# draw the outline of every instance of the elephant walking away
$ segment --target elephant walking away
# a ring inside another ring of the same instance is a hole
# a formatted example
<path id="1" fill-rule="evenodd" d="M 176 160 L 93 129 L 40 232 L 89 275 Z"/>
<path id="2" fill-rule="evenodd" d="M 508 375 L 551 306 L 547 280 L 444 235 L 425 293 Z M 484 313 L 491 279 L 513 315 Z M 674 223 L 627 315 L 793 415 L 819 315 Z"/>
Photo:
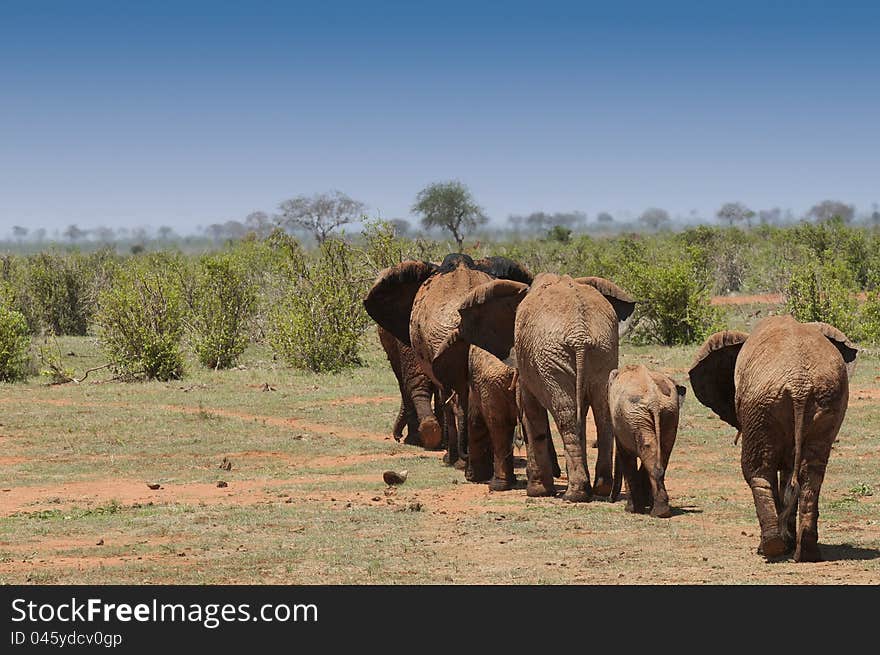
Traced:
<path id="1" fill-rule="evenodd" d="M 577 278 L 544 273 L 537 276 L 531 285 L 505 280 L 491 281 L 471 291 L 460 305 L 459 338 L 488 351 L 517 369 L 517 405 L 528 449 L 527 494 L 531 496 L 555 495 L 554 468 L 548 412 L 552 415 L 563 439 L 569 487 L 562 498 L 572 502 L 586 502 L 594 494 L 607 496 L 611 492 L 613 439 L 607 392 L 609 374 L 618 365 L 618 324 L 632 313 L 635 303 L 622 289 L 602 278 Z M 599 444 L 595 486 L 591 488 L 586 459 L 586 416 L 589 408 L 593 409 Z"/>
<path id="2" fill-rule="evenodd" d="M 609 402 L 616 447 L 612 501 L 616 501 L 620 493 L 622 478 L 626 478 L 630 495 L 626 510 L 640 514 L 649 509 L 652 516 L 664 518 L 671 516 L 668 494 L 664 483 L 671 453 L 676 439 L 680 408 L 687 389 L 666 376 L 639 364 L 612 371 L 609 380 Z M 637 470 L 636 463 L 637 458 L 642 462 Z"/>
<path id="3" fill-rule="evenodd" d="M 531 282 L 532 275 L 516 262 L 500 257 L 487 258 L 475 261 L 467 255 L 455 253 L 446 256 L 440 266 L 429 262 L 405 261 L 380 273 L 364 300 L 365 310 L 378 324 L 411 348 L 421 369 L 439 389 L 443 415 L 442 426 L 446 435 L 447 453 L 445 458 L 448 464 L 466 467 L 469 387 L 468 376 L 468 344 L 456 338 L 459 319 L 458 308 L 462 300 L 473 288 L 497 278 Z"/>
<path id="4" fill-rule="evenodd" d="M 752 492 L 761 533 L 758 552 L 768 558 L 780 557 L 794 549 L 795 562 L 821 560 L 818 544 L 818 501 L 831 449 L 845 416 L 848 402 L 848 380 L 854 366 L 857 350 L 842 332 L 825 323 L 800 323 L 789 315 L 767 317 L 759 322 L 751 334 L 735 331 L 714 333 L 700 349 L 689 372 L 692 388 L 698 400 L 739 431 L 742 443 L 741 462 L 742 473 Z"/>

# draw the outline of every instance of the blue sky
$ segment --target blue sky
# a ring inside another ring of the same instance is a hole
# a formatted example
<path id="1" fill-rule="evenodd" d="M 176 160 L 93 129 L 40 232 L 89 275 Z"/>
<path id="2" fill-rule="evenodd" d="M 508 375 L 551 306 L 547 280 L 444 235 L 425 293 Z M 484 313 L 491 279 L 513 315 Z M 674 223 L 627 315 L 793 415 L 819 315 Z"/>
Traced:
<path id="1" fill-rule="evenodd" d="M 802 211 L 825 197 L 846 200 L 867 211 L 880 194 L 880 3 L 860 2 L 359 2 L 53 2 L 0 0 L 0 235 L 15 224 L 33 227 L 170 225 L 183 232 L 261 209 L 271 213 L 284 198 L 337 188 L 368 204 L 371 215 L 407 219 L 416 192 L 431 181 L 457 178 L 467 184 L 493 219 L 540 210 L 633 213 L 655 205 L 686 217 L 692 209 L 709 216 L 725 201 L 742 200 L 755 210 L 777 206 Z"/>

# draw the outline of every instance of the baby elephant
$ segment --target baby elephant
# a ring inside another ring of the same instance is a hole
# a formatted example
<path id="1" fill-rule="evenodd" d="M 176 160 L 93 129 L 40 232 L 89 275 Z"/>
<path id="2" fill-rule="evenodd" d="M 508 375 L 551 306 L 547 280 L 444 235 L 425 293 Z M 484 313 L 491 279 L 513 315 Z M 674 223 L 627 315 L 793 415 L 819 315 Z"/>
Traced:
<path id="1" fill-rule="evenodd" d="M 611 501 L 616 501 L 620 492 L 622 475 L 626 477 L 630 498 L 626 508 L 629 512 L 642 513 L 649 507 L 652 516 L 665 518 L 672 516 L 665 484 L 665 473 L 676 437 L 681 403 L 686 392 L 685 387 L 675 384 L 668 376 L 649 370 L 643 365 L 631 366 L 613 370 L 609 376 L 609 401 L 613 429 L 617 445 Z M 636 469 L 636 457 L 641 460 L 640 469 Z"/>

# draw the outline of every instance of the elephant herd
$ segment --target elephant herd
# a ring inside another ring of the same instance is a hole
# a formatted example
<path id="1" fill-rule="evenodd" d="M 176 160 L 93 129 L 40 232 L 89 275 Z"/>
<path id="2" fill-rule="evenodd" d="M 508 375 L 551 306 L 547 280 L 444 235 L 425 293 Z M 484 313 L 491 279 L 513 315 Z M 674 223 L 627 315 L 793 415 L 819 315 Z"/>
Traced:
<path id="1" fill-rule="evenodd" d="M 550 430 L 549 413 L 561 435 L 568 483 L 562 499 L 581 503 L 601 495 L 617 501 L 625 478 L 628 492 L 627 511 L 668 518 L 672 514 L 664 478 L 676 437 L 684 389 L 667 376 L 642 366 L 618 367 L 618 340 L 636 306 L 636 300 L 608 279 L 542 273 L 534 276 L 517 262 L 499 256 L 475 260 L 463 253 L 447 254 L 442 263 L 407 260 L 380 273 L 364 300 L 366 311 L 378 325 L 379 337 L 400 386 L 401 406 L 393 428 L 395 438 L 431 449 L 446 448 L 445 463 L 463 469 L 470 482 L 487 482 L 494 492 L 514 487 L 513 442 L 517 425 L 527 446 L 527 496 L 556 496 L 555 482 L 561 473 Z M 759 553 L 773 559 L 794 551 L 795 561 L 818 561 L 818 497 L 830 451 L 846 412 L 849 380 L 857 351 L 842 332 L 824 323 L 799 323 L 789 316 L 771 316 L 758 323 L 751 335 L 736 330 L 713 333 L 698 352 L 688 375 L 696 398 L 737 430 L 742 443 L 742 472 L 752 491 L 761 531 Z M 586 459 L 586 416 L 591 409 L 596 426 L 598 455 L 592 483 Z"/>

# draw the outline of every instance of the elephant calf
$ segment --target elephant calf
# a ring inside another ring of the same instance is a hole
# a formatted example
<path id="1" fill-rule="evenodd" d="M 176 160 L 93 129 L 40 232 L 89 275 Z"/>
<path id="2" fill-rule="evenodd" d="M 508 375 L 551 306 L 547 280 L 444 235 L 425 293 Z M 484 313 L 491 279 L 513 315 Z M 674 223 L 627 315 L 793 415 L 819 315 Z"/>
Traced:
<path id="1" fill-rule="evenodd" d="M 617 444 L 611 500 L 616 501 L 620 492 L 622 477 L 626 478 L 630 496 L 626 509 L 631 512 L 642 513 L 649 507 L 652 516 L 665 518 L 672 516 L 665 484 L 665 474 L 677 434 L 680 406 L 686 392 L 684 387 L 676 384 L 667 376 L 638 365 L 613 370 L 609 377 L 609 403 L 614 434 Z M 642 462 L 637 471 L 636 457 Z"/>
<path id="2" fill-rule="evenodd" d="M 689 373 L 694 395 L 705 405 L 738 430 L 742 442 L 741 465 L 743 474 L 752 491 L 761 532 L 760 553 L 769 558 L 781 556 L 795 547 L 795 561 L 817 561 L 821 559 L 818 547 L 818 499 L 832 445 L 843 421 L 848 403 L 848 378 L 858 352 L 842 332 L 825 323 L 800 323 L 790 316 L 771 316 L 759 322 L 751 334 L 735 331 L 714 333 L 701 348 Z"/>
<path id="3" fill-rule="evenodd" d="M 469 405 L 469 464 L 467 475 L 468 481 L 479 482 L 490 480 L 489 486 L 492 491 L 505 491 L 513 488 L 515 480 L 513 465 L 513 440 L 517 419 L 517 411 L 514 382 L 515 370 L 488 352 L 475 346 L 469 346 L 469 359 L 470 400 Z"/>

